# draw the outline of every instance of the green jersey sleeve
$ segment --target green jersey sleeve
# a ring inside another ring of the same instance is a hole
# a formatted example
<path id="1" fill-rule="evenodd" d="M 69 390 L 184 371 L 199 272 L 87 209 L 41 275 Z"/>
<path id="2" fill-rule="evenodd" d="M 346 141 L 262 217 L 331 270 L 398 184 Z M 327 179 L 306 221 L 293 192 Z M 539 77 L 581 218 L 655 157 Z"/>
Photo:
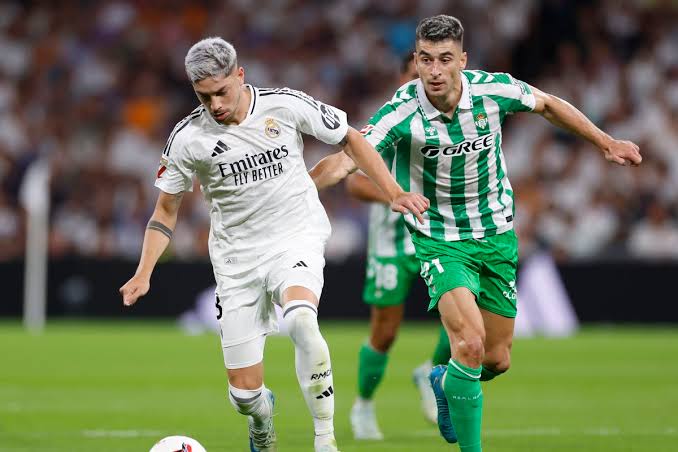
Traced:
<path id="1" fill-rule="evenodd" d="M 361 131 L 363 135 L 372 146 L 380 153 L 390 149 L 405 135 L 409 134 L 409 129 L 406 124 L 408 118 L 416 107 L 416 84 L 413 82 L 408 82 L 397 90 L 392 99 L 381 107 L 372 117 Z"/>
<path id="2" fill-rule="evenodd" d="M 516 112 L 532 111 L 534 109 L 536 102 L 532 89 L 528 84 L 520 80 L 516 79 L 508 73 L 490 73 L 483 71 L 466 71 L 472 86 L 473 95 L 482 95 L 490 97 L 498 103 L 501 109 L 504 114 L 510 114 Z"/>
<path id="3" fill-rule="evenodd" d="M 360 132 L 373 147 L 381 154 L 385 151 L 391 149 L 398 139 L 397 132 L 397 119 L 398 113 L 391 102 L 388 102 L 378 110 L 361 130 Z"/>

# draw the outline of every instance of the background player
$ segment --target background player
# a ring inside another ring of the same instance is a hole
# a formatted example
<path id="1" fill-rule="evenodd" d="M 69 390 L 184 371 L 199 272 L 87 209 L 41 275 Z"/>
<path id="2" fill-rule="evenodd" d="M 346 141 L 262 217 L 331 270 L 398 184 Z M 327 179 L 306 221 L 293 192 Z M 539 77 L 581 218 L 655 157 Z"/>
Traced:
<path id="1" fill-rule="evenodd" d="M 317 307 L 323 284 L 324 244 L 330 232 L 329 222 L 304 163 L 302 133 L 310 134 L 329 144 L 341 144 L 356 162 L 392 200 L 392 208 L 404 212 L 413 212 L 420 218 L 428 203 L 422 195 L 404 193 L 389 173 L 381 158 L 359 133 L 347 125 L 345 113 L 315 100 L 304 93 L 287 89 L 259 89 L 244 83 L 244 68 L 238 67 L 235 48 L 221 38 L 209 38 L 196 43 L 188 52 L 185 59 L 186 72 L 202 105 L 177 124 L 165 147 L 155 185 L 161 190 L 144 238 L 141 257 L 136 273 L 120 290 L 125 305 L 132 305 L 149 290 L 151 273 L 172 235 L 183 193 L 192 189 L 192 177 L 196 175 L 211 210 L 210 255 L 217 285 L 216 299 L 222 347 L 229 380 L 229 399 L 238 412 L 248 417 L 251 450 L 275 450 L 276 439 L 272 421 L 273 395 L 263 384 L 263 352 L 266 335 L 278 329 L 272 303 L 281 303 L 295 349 L 297 377 L 314 422 L 316 451 L 337 451 L 333 430 L 334 392 L 329 350 L 318 328 Z"/>
<path id="2" fill-rule="evenodd" d="M 373 398 L 386 370 L 389 352 L 395 340 L 403 318 L 404 304 L 415 279 L 419 277 L 419 265 L 409 233 L 406 229 L 402 215 L 392 212 L 388 206 L 388 200 L 381 190 L 364 174 L 357 172 L 348 176 L 346 182 L 348 191 L 356 198 L 374 203 L 370 206 L 367 266 L 363 296 L 364 302 L 371 306 L 370 317 L 370 335 L 368 341 L 360 347 L 358 365 L 358 394 L 351 411 L 351 425 L 355 439 L 383 439 L 383 435 L 378 426 Z M 413 379 L 420 392 L 424 416 L 435 424 L 437 416 L 436 402 L 428 377 L 432 363 L 428 361 L 415 369 Z M 408 53 L 401 63 L 398 86 L 418 78 L 413 53 Z M 442 329 L 442 335 L 434 355 L 434 364 L 448 363 L 449 358 L 449 340 Z M 386 162 L 388 167 L 393 162 Z"/>
<path id="3" fill-rule="evenodd" d="M 491 379 L 508 370 L 516 310 L 515 274 L 517 263 L 517 239 L 513 230 L 513 192 L 507 177 L 503 154 L 501 125 L 508 114 L 525 111 L 538 113 L 555 125 L 575 133 L 595 145 L 607 160 L 622 165 L 639 165 L 642 160 L 637 146 L 629 141 L 616 140 L 602 131 L 573 106 L 559 98 L 541 91 L 504 73 L 464 70 L 468 59 L 463 49 L 463 27 L 455 17 L 441 15 L 423 19 L 417 27 L 415 59 L 420 78 L 400 88 L 391 100 L 373 116 L 365 130 L 366 138 L 384 155 L 393 154 L 396 163 L 392 170 L 404 188 L 420 190 L 430 199 L 431 205 L 424 224 L 416 224 L 409 216 L 405 217 L 431 298 L 429 309 L 437 309 L 451 342 L 452 356 L 447 367 L 437 366 L 430 375 L 438 403 L 438 422 L 441 433 L 448 442 L 458 442 L 463 452 L 481 451 L 482 392 L 479 381 Z M 350 163 L 343 159 L 326 168 L 327 184 L 351 170 Z"/>

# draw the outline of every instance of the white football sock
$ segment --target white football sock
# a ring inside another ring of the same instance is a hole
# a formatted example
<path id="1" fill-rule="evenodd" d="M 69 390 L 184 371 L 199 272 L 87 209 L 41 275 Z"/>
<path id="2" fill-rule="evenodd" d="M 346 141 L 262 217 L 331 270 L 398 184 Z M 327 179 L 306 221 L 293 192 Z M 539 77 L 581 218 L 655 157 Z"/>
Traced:
<path id="1" fill-rule="evenodd" d="M 257 389 L 249 390 L 237 388 L 229 384 L 229 400 L 239 413 L 247 416 L 251 416 L 254 422 L 255 428 L 261 428 L 265 426 L 267 421 L 272 416 L 272 407 L 266 394 L 264 385 Z"/>
<path id="2" fill-rule="evenodd" d="M 317 308 L 311 303 L 305 300 L 294 300 L 287 303 L 283 310 L 283 316 L 288 326 L 290 335 L 295 347 L 295 360 L 297 377 L 303 394 L 314 421 L 315 435 L 327 435 L 333 433 L 334 396 L 333 381 L 329 350 L 326 342 L 320 332 L 317 320 Z"/>

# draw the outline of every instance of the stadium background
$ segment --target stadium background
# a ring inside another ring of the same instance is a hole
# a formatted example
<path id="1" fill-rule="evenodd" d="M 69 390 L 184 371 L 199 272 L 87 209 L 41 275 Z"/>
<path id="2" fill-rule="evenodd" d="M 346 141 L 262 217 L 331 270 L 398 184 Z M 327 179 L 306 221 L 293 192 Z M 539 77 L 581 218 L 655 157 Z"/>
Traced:
<path id="1" fill-rule="evenodd" d="M 517 201 L 517 224 L 523 260 L 544 249 L 554 258 L 585 331 L 558 344 L 531 339 L 516 351 L 526 369 L 534 360 L 557 360 L 550 377 L 569 374 L 560 365 L 559 349 L 612 377 L 626 359 L 642 360 L 660 397 L 625 392 L 646 373 L 628 370 L 618 391 L 642 413 L 641 400 L 647 401 L 647 429 L 635 417 L 581 438 L 598 440 L 596 449 L 565 441 L 549 427 L 537 434 L 496 434 L 517 448 L 498 440 L 491 450 L 545 450 L 534 443 L 579 450 L 650 450 L 635 445 L 639 438 L 659 450 L 676 441 L 676 371 L 678 300 L 673 287 L 678 267 L 678 8 L 673 1 L 401 1 L 344 0 L 331 2 L 294 0 L 199 2 L 147 1 L 0 2 L 0 281 L 3 291 L 0 313 L 0 352 L 9 362 L 0 379 L 0 424 L 10 439 L 9 450 L 106 450 L 140 450 L 150 439 L 119 426 L 101 430 L 91 426 L 76 429 L 83 421 L 62 422 L 85 436 L 59 435 L 52 410 L 43 419 L 31 412 L 31 393 L 37 404 L 65 388 L 48 384 L 44 370 L 89 369 L 84 343 L 112 351 L 98 366 L 136 369 L 144 358 L 129 364 L 108 341 L 133 346 L 142 339 L 157 360 L 170 353 L 144 335 L 148 330 L 180 348 L 188 346 L 169 322 L 127 323 L 139 317 L 173 317 L 189 307 L 213 278 L 205 252 L 209 219 L 198 189 L 184 200 L 175 237 L 156 273 L 149 296 L 131 311 L 122 309 L 116 289 L 133 273 L 145 227 L 156 197 L 153 180 L 164 143 L 174 124 L 197 104 L 182 67 L 187 48 L 201 37 L 218 34 L 235 44 L 248 81 L 258 86 L 289 86 L 344 109 L 357 129 L 392 93 L 401 56 L 410 50 L 418 19 L 442 12 L 458 16 L 465 26 L 469 68 L 504 71 L 571 102 L 612 135 L 640 144 L 644 164 L 632 170 L 607 164 L 590 145 L 557 130 L 540 118 L 521 114 L 506 121 L 504 147 Z M 368 310 L 360 303 L 366 235 L 366 206 L 349 198 L 341 185 L 320 195 L 333 224 L 321 317 L 365 319 Z M 17 321 L 22 312 L 27 220 L 19 195 L 28 169 L 37 161 L 50 162 L 48 327 L 44 336 L 26 336 Z M 366 334 L 367 322 L 327 324 L 336 364 L 346 359 L 345 388 L 350 392 L 356 347 Z M 395 356 L 410 357 L 433 344 L 432 322 L 407 329 Z M 305 154 L 309 167 L 334 149 L 307 139 Z M 212 389 L 223 386 L 218 354 L 211 353 L 206 371 Z M 524 389 L 526 371 L 514 370 L 505 390 L 517 398 Z M 186 424 L 169 421 L 133 430 L 169 434 Z M 145 369 L 158 382 L 177 369 L 169 362 Z M 575 389 L 601 387 L 602 382 L 582 371 Z M 418 300 L 409 300 L 407 317 L 429 319 Z M 195 393 L 178 385 L 159 384 L 190 402 Z M 237 423 L 223 399 L 212 410 Z M 189 345 L 214 352 L 214 337 Z M 218 450 L 219 435 L 197 429 L 198 438 L 214 436 L 213 449 Z M 444 450 L 436 437 L 423 435 L 430 448 Z M 394 379 L 409 372 L 406 362 L 393 370 Z M 608 416 L 624 415 L 615 398 Z M 378 450 L 350 443 L 346 450 Z M 291 366 L 279 376 L 293 382 Z M 547 377 L 552 393 L 563 389 Z M 165 403 L 160 395 L 143 403 Z M 621 322 L 639 324 L 630 329 L 618 327 Z M 94 316 L 115 320 L 94 323 Z M 337 410 L 351 402 L 348 394 Z"/>

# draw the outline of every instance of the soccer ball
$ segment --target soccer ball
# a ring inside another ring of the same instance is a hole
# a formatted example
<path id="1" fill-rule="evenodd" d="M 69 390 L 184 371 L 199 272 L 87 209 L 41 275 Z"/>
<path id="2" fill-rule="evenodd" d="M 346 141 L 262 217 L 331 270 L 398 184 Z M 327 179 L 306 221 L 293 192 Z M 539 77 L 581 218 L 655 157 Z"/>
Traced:
<path id="1" fill-rule="evenodd" d="M 150 450 L 150 452 L 206 452 L 206 450 L 197 440 L 184 436 L 170 436 L 162 439 L 155 444 Z"/>

